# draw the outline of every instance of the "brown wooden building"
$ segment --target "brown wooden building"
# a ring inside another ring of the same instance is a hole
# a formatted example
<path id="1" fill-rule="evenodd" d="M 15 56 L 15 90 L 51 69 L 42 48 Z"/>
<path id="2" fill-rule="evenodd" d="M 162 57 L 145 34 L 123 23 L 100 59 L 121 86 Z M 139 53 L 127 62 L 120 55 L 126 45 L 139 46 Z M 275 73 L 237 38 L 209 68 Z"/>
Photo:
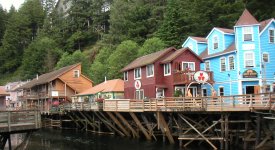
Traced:
<path id="1" fill-rule="evenodd" d="M 193 81 L 194 81 L 194 73 L 200 70 L 200 64 L 203 60 L 201 58 L 188 48 L 183 48 L 178 50 L 172 47 L 144 56 L 140 57 L 136 59 L 128 65 L 124 67 L 121 71 L 124 72 L 124 88 L 125 98 L 134 99 L 154 98 L 163 97 L 170 97 L 174 96 L 175 90 L 181 90 L 183 95 L 187 85 Z M 199 85 L 192 85 L 190 89 L 193 96 L 196 96 L 201 93 Z M 210 78 L 210 82 L 213 82 L 212 73 L 208 72 Z"/>
<path id="2" fill-rule="evenodd" d="M 23 106 L 32 107 L 40 107 L 41 111 L 48 112 L 54 107 L 52 106 L 57 106 L 61 103 L 68 101 L 71 102 L 71 96 L 84 91 L 85 90 L 92 87 L 92 81 L 81 73 L 81 64 L 80 63 L 65 67 L 58 70 L 38 76 L 34 79 L 27 83 L 17 89 L 18 93 L 19 92 L 23 94 L 19 95 L 19 100 L 23 101 Z"/>

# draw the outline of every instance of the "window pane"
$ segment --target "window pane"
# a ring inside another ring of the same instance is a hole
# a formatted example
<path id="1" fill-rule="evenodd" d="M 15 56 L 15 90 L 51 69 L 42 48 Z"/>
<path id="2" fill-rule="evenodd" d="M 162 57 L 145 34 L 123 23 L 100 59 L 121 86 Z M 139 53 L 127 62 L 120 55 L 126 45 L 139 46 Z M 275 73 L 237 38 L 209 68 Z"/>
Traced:
<path id="1" fill-rule="evenodd" d="M 225 63 L 225 58 L 223 58 L 219 61 L 221 61 L 220 64 L 221 62 L 220 67 L 221 65 L 221 71 L 225 71 L 226 70 Z"/>
<path id="2" fill-rule="evenodd" d="M 274 43 L 274 30 L 269 30 L 269 39 L 270 43 Z"/>
<path id="3" fill-rule="evenodd" d="M 189 67 L 191 71 L 195 71 L 195 68 L 194 63 L 189 63 Z"/>
<path id="4" fill-rule="evenodd" d="M 232 70 L 234 69 L 234 57 L 232 56 L 233 57 L 229 57 L 229 69 Z"/>
<path id="5" fill-rule="evenodd" d="M 183 71 L 189 70 L 188 69 L 188 63 L 183 63 Z"/>
<path id="6" fill-rule="evenodd" d="M 269 58 L 268 54 L 263 54 L 263 62 L 269 62 Z"/>

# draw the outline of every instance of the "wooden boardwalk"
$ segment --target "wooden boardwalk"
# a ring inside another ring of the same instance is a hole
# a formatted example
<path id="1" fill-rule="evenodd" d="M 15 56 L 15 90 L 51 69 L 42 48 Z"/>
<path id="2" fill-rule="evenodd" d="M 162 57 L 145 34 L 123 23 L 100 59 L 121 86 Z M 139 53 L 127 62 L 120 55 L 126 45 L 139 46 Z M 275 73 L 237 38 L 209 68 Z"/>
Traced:
<path id="1" fill-rule="evenodd" d="M 21 110 L 19 111 L 0 111 L 0 133 L 9 132 L 18 132 L 22 131 L 38 129 L 41 128 L 41 122 L 40 111 L 36 110 Z"/>
<path id="2" fill-rule="evenodd" d="M 189 111 L 193 112 L 201 111 L 212 112 L 219 111 L 226 112 L 243 111 L 266 110 L 275 110 L 275 93 L 267 93 L 269 94 L 243 95 L 226 96 L 206 97 L 171 97 L 155 99 L 139 100 L 128 99 L 124 99 L 104 100 L 103 105 L 103 111 L 131 112 L 143 112 L 150 111 L 148 112 L 157 111 L 165 112 L 182 111 Z"/>

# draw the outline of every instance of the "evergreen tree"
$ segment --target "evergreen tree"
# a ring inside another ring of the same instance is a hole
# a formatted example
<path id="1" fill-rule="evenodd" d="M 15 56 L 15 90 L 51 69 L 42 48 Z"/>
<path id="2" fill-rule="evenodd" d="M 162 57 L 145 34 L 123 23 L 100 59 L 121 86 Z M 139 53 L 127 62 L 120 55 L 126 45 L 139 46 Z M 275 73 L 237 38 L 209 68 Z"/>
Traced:
<path id="1" fill-rule="evenodd" d="M 143 45 L 138 51 L 138 56 L 141 56 L 153 53 L 164 49 L 165 47 L 165 43 L 161 40 L 158 38 L 153 38 L 146 40 Z"/>
<path id="2" fill-rule="evenodd" d="M 97 84 L 103 82 L 105 78 L 105 75 L 107 78 L 108 72 L 108 68 L 106 64 L 108 64 L 107 60 L 112 53 L 112 49 L 108 47 L 103 47 L 96 56 L 94 61 L 90 67 L 90 71 L 89 69 L 90 76 L 95 84 Z"/>
<path id="3" fill-rule="evenodd" d="M 3 38 L 6 27 L 7 15 L 6 9 L 5 11 L 1 5 L 0 6 L 0 41 L 3 39 L 1 38 Z M 0 46 L 3 44 L 0 42 Z"/>
<path id="4" fill-rule="evenodd" d="M 122 74 L 120 71 L 121 69 L 127 65 L 137 57 L 137 53 L 138 49 L 139 48 L 137 43 L 129 40 L 125 41 L 124 41 L 119 45 L 117 46 L 116 50 L 112 53 L 108 59 L 108 67 L 109 71 L 108 72 L 108 77 L 109 79 L 122 78 Z"/>
<path id="5" fill-rule="evenodd" d="M 67 52 L 63 53 L 63 55 L 62 55 L 60 60 L 57 62 L 56 67 L 55 69 L 59 69 L 66 66 L 71 65 L 78 63 L 81 63 L 82 65 L 82 71 L 85 75 L 89 75 L 89 65 L 88 56 L 84 53 L 79 50 L 78 50 L 73 53 L 74 54 L 70 54 Z"/>
<path id="6" fill-rule="evenodd" d="M 61 50 L 57 48 L 57 44 L 51 39 L 47 37 L 41 37 L 43 38 L 38 38 L 31 43 L 25 51 L 24 54 L 21 71 L 22 69 L 21 75 L 23 79 L 29 79 L 33 78 L 37 74 L 43 74 L 53 70 L 58 60 L 62 53 L 62 51 Z"/>

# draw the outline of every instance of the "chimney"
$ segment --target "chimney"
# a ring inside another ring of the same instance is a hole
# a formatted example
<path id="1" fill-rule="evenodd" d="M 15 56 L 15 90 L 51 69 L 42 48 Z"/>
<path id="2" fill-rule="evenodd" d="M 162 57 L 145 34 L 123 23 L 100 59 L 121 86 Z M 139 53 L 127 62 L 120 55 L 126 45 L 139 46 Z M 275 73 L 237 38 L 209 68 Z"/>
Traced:
<path id="1" fill-rule="evenodd" d="M 107 81 L 107 79 L 105 75 L 105 84 Z"/>
<path id="2" fill-rule="evenodd" d="M 38 73 L 36 76 L 37 81 L 39 78 Z"/>

